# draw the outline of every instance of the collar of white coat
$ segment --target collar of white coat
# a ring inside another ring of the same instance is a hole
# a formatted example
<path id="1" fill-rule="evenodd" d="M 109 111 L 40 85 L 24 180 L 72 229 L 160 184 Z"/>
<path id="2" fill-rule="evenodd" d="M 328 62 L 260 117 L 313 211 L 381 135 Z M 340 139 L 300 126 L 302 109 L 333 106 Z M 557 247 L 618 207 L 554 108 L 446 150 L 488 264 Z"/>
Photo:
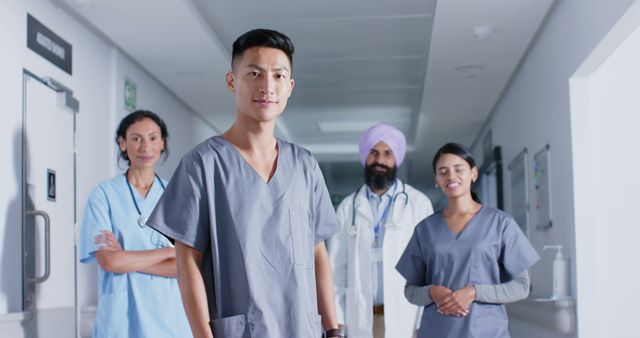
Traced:
<path id="1" fill-rule="evenodd" d="M 399 179 L 396 179 L 392 185 L 388 188 L 382 196 L 377 195 L 369 186 L 365 184 L 363 188 L 366 192 L 365 196 L 366 196 L 368 200 L 374 199 L 375 198 L 379 199 L 383 196 L 385 196 L 391 199 L 393 199 L 394 196 L 397 191 L 396 190 L 398 186 L 398 183 Z"/>
<path id="2" fill-rule="evenodd" d="M 357 193 L 354 197 L 354 208 L 359 215 L 363 217 L 370 222 L 372 221 L 372 212 L 370 204 L 367 196 L 367 192 L 368 186 L 365 184 L 359 188 Z M 400 189 L 400 187 L 404 187 L 406 189 L 406 184 L 397 177 L 395 184 L 397 189 Z M 403 190 L 395 191 L 396 194 Z M 389 192 L 392 189 L 388 189 Z M 396 195 L 394 194 L 392 198 Z"/>

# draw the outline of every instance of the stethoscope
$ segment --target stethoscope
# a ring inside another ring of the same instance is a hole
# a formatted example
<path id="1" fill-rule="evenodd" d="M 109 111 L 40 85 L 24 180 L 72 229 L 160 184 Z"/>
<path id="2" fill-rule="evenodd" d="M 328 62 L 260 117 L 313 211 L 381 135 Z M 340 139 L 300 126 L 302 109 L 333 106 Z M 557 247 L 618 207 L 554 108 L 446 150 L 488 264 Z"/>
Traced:
<path id="1" fill-rule="evenodd" d="M 132 200 L 136 210 L 139 216 L 137 222 L 139 226 L 139 227 L 144 228 L 146 225 L 147 218 L 143 215 L 136 201 L 131 185 L 128 180 L 128 170 L 126 171 L 124 175 L 125 176 L 125 180 L 129 189 Z M 154 173 L 155 178 L 153 178 L 158 180 L 164 192 L 165 186 L 161 179 L 159 178 L 157 174 Z"/>
<path id="2" fill-rule="evenodd" d="M 395 193 L 395 194 L 391 202 L 390 210 L 391 214 L 391 222 L 387 222 L 386 228 L 399 227 L 399 221 L 404 213 L 404 212 L 408 203 L 408 196 L 406 192 L 406 186 L 404 182 L 400 181 L 402 184 L 402 191 Z M 355 192 L 352 204 L 352 222 L 348 232 L 350 236 L 356 236 L 358 229 L 356 223 L 356 199 L 358 195 L 362 188 L 361 185 Z M 396 207 L 398 199 L 402 200 L 401 206 L 401 210 L 399 214 L 396 211 Z M 399 217 L 395 218 L 397 214 Z"/>

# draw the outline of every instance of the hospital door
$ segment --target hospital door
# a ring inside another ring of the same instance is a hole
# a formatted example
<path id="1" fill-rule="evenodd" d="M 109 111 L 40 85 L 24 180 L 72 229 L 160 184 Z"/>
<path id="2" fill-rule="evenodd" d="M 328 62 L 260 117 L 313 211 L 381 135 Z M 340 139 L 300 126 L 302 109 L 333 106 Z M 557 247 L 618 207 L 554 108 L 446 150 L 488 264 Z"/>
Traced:
<path id="1" fill-rule="evenodd" d="M 76 305 L 75 213 L 75 153 L 74 148 L 75 116 L 78 110 L 78 102 L 73 97 L 71 91 L 53 79 L 41 78 L 25 70 L 23 75 L 23 197 L 23 306 L 29 317 L 26 327 L 28 337 L 76 337 Z"/>

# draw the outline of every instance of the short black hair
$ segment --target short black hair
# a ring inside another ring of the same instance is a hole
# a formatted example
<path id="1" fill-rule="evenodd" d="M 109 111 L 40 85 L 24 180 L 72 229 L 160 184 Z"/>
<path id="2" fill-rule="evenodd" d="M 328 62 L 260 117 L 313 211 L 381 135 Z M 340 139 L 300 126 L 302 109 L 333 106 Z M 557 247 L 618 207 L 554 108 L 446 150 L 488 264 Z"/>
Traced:
<path id="1" fill-rule="evenodd" d="M 438 150 L 435 155 L 433 159 L 432 164 L 433 173 L 436 174 L 436 166 L 438 161 L 442 155 L 447 154 L 452 154 L 457 156 L 461 158 L 467 162 L 472 169 L 477 166 L 475 161 L 469 149 L 463 145 L 458 143 L 447 143 Z"/>
<path id="2" fill-rule="evenodd" d="M 246 50 L 255 47 L 263 47 L 279 49 L 286 54 L 292 67 L 293 63 L 294 46 L 291 40 L 285 35 L 276 31 L 268 29 L 255 29 L 245 33 L 236 39 L 233 44 L 232 53 L 232 60 L 231 65 L 233 70 L 235 65 L 236 60 L 239 59 Z"/>
<path id="3" fill-rule="evenodd" d="M 126 139 L 126 132 L 131 125 L 143 119 L 148 118 L 155 122 L 159 127 L 161 131 L 161 136 L 165 144 L 164 150 L 162 152 L 162 157 L 165 161 L 169 153 L 168 141 L 169 136 L 167 127 L 164 121 L 156 114 L 148 110 L 138 110 L 129 114 L 122 119 L 116 131 L 115 141 L 118 146 L 119 144 L 119 138 Z M 126 151 L 121 151 L 119 145 L 118 149 L 119 154 L 118 159 L 125 160 L 129 166 L 130 164 L 130 160 Z"/>

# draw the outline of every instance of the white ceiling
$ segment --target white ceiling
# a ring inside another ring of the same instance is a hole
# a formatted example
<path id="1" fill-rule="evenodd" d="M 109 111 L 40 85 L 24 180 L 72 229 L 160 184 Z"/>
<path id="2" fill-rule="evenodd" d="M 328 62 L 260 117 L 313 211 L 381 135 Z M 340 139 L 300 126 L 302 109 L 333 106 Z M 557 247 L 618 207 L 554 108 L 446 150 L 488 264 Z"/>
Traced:
<path id="1" fill-rule="evenodd" d="M 296 46 L 293 77 L 297 84 L 286 111 L 278 124 L 278 135 L 309 148 L 322 162 L 356 161 L 357 140 L 363 130 L 377 122 L 389 123 L 404 131 L 409 143 L 410 175 L 428 172 L 431 154 L 444 142 L 455 141 L 470 144 L 477 136 L 552 5 L 553 0 L 489 0 L 479 1 L 457 0 L 423 0 L 274 0 L 270 1 L 250 0 L 225 1 L 217 0 L 52 0 L 89 23 L 115 43 L 221 132 L 229 127 L 235 115 L 233 96 L 225 88 L 224 75 L 230 67 L 230 48 L 236 37 L 253 28 L 271 28 L 289 35 Z"/>

